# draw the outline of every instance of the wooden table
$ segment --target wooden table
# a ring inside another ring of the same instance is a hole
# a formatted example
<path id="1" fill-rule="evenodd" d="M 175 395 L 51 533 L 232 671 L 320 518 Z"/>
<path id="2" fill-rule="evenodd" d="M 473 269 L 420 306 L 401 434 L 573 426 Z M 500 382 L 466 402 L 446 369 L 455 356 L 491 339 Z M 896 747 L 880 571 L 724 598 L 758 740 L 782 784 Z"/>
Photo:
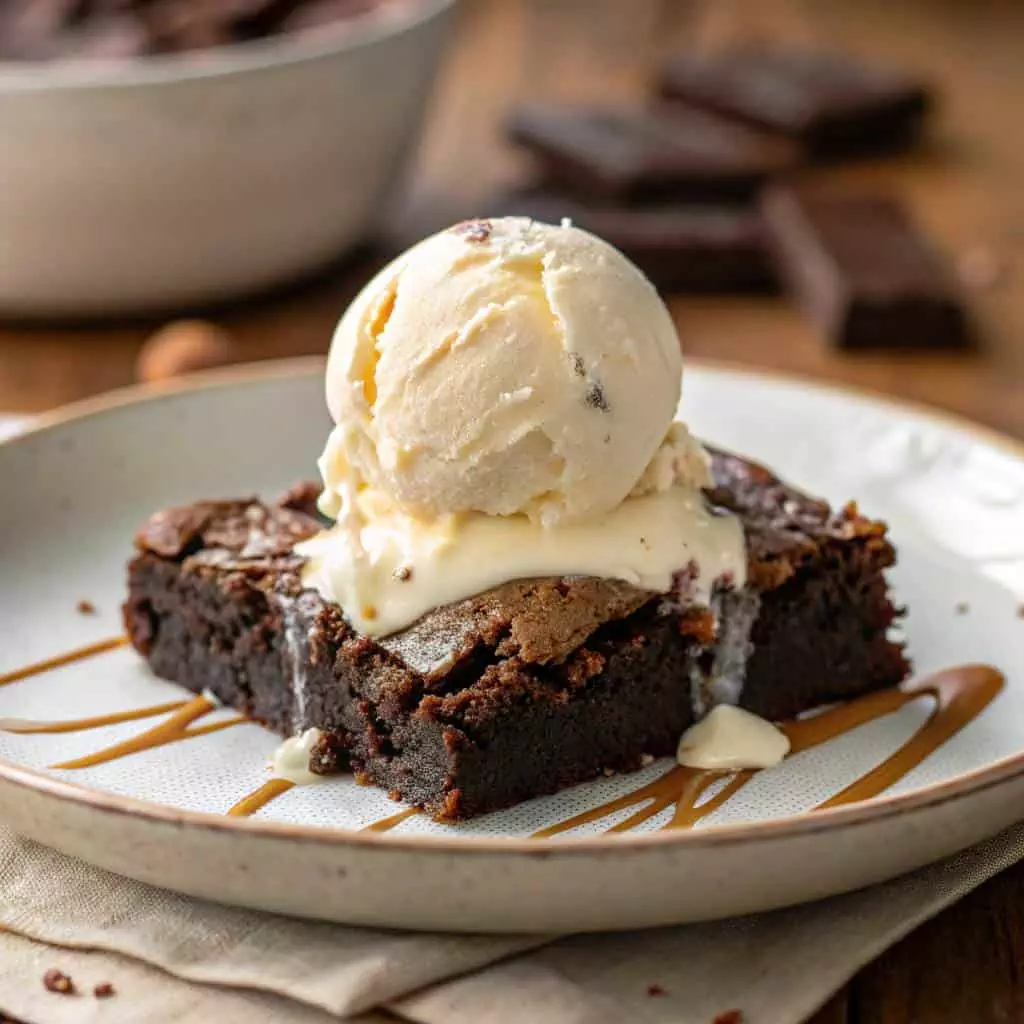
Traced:
<path id="1" fill-rule="evenodd" d="M 672 299 L 687 354 L 811 375 L 934 404 L 1024 438 L 1024 130 L 1019 119 L 1024 93 L 1024 5 L 1014 0 L 860 0 L 856 3 L 809 6 L 811 21 L 789 16 L 787 32 L 812 33 L 865 53 L 921 69 L 942 85 L 942 111 L 928 143 L 911 156 L 830 170 L 829 177 L 884 184 L 907 194 L 920 218 L 955 260 L 994 260 L 1000 279 L 972 295 L 985 346 L 974 355 L 846 355 L 829 350 L 811 327 L 782 299 Z M 629 99 L 640 95 L 662 56 L 708 29 L 695 4 L 679 0 L 464 0 L 458 32 L 439 87 L 416 172 L 390 219 L 389 238 L 403 241 L 465 216 L 486 215 L 488 195 L 528 173 L 527 163 L 500 141 L 499 119 L 512 101 L 524 99 Z M 907 1022 L 998 1022 L 1024 1020 L 1024 869 L 1022 865 L 1003 874 L 923 928 L 867 968 L 815 1018 L 815 1024 Z M 9 325 L 0 329 L 0 411 L 38 411 L 132 381 L 135 354 L 153 323 L 83 327 Z M 234 329 L 243 360 L 324 351 L 341 309 L 371 268 L 372 256 L 350 262 L 291 292 L 218 310 L 215 318 Z M 766 0 L 729 0 L 748 19 Z M 719 25 L 734 31 L 737 21 L 719 18 Z"/>

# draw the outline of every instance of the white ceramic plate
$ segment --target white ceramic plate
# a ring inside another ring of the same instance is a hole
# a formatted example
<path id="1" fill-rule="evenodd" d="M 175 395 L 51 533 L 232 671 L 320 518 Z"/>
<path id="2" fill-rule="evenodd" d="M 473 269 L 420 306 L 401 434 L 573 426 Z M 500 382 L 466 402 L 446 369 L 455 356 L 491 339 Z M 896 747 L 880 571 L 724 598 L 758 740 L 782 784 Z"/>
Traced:
<path id="1" fill-rule="evenodd" d="M 888 518 L 902 555 L 893 577 L 899 600 L 911 606 L 907 632 L 919 674 L 972 661 L 993 664 L 1007 676 L 1006 687 L 978 717 L 878 799 L 806 814 L 905 743 L 929 714 L 926 698 L 760 775 L 691 830 L 662 830 L 671 807 L 628 834 L 605 834 L 636 807 L 551 839 L 529 838 L 537 830 L 641 787 L 671 767 L 660 761 L 634 775 L 608 778 L 458 826 L 440 826 L 417 814 L 382 833 L 358 831 L 401 810 L 381 792 L 342 778 L 284 793 L 251 819 L 226 818 L 227 809 L 266 780 L 265 764 L 278 739 L 253 724 L 238 725 L 80 770 L 47 767 L 109 747 L 166 720 L 167 715 L 56 735 L 0 734 L 0 818 L 33 838 L 109 869 L 187 893 L 268 910 L 374 925 L 490 931 L 628 928 L 752 912 L 870 884 L 953 852 L 1015 821 L 1024 809 L 1024 455 L 1011 443 L 972 427 L 865 396 L 763 375 L 694 365 L 686 373 L 684 414 L 702 436 L 767 462 L 788 478 L 837 502 L 856 496 L 867 511 Z M 0 446 L 1 674 L 119 633 L 124 564 L 134 529 L 155 509 L 204 497 L 276 492 L 311 473 L 327 430 L 318 362 L 209 376 L 201 385 L 102 399 Z M 0 717 L 65 720 L 181 700 L 183 691 L 153 677 L 132 650 L 120 648 L 0 688 Z M 80 598 L 96 604 L 95 616 L 75 611 Z M 218 709 L 197 725 L 232 717 Z"/>

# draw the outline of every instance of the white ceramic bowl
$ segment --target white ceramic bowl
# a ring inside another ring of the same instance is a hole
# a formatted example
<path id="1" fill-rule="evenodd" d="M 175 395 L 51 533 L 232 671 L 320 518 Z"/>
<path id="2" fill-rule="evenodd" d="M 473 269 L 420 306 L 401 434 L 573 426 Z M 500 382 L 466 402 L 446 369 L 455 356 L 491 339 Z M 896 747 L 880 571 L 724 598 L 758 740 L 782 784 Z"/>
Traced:
<path id="1" fill-rule="evenodd" d="M 117 64 L 0 64 L 0 315 L 90 315 L 165 310 L 211 302 L 277 284 L 332 259 L 364 238 L 414 143 L 455 0 L 411 0 L 407 5 L 314 35 L 274 38 L 190 56 L 155 57 Z"/>

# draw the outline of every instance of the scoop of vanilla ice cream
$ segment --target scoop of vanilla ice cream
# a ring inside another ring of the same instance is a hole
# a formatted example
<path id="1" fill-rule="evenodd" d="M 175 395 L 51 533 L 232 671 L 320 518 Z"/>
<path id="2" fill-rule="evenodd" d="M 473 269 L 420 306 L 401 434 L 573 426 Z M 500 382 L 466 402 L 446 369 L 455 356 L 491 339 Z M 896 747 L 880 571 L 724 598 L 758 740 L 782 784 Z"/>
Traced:
<path id="1" fill-rule="evenodd" d="M 615 509 L 645 477 L 644 491 L 665 488 L 668 472 L 698 465 L 679 453 L 678 438 L 666 437 L 680 397 L 682 358 L 674 324 L 652 285 L 622 254 L 601 239 L 571 226 L 552 226 L 521 217 L 466 222 L 424 240 L 380 272 L 357 297 L 337 327 L 327 367 L 327 401 L 336 426 L 321 460 L 326 511 L 334 515 L 363 486 L 385 493 L 407 514 L 427 519 L 450 513 L 523 514 L 543 526 L 582 520 Z M 653 456 L 666 446 L 671 450 L 650 470 Z"/>

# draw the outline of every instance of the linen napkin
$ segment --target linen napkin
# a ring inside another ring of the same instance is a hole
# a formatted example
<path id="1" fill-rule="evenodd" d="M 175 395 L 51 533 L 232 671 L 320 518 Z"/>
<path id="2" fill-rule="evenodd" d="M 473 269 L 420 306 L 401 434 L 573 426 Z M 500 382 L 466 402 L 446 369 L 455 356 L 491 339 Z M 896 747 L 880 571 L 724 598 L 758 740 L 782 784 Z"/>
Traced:
<path id="1" fill-rule="evenodd" d="M 873 888 L 795 908 L 722 922 L 629 933 L 561 938 L 417 934 L 299 921 L 193 900 L 106 873 L 0 830 L 0 1011 L 49 1024 L 198 1021 L 292 1024 L 318 1024 L 346 1015 L 363 1024 L 398 1018 L 429 1024 L 613 1024 L 709 1024 L 725 1010 L 741 1009 L 745 1024 L 799 1024 L 859 969 L 906 933 L 1024 855 L 1024 824 L 939 864 Z M 46 991 L 40 978 L 52 966 L 70 974 L 81 994 L 67 997 Z M 91 994 L 93 984 L 111 982 L 118 994 L 102 1001 Z M 389 1012 L 383 1018 L 370 1009 L 379 1005 Z"/>

